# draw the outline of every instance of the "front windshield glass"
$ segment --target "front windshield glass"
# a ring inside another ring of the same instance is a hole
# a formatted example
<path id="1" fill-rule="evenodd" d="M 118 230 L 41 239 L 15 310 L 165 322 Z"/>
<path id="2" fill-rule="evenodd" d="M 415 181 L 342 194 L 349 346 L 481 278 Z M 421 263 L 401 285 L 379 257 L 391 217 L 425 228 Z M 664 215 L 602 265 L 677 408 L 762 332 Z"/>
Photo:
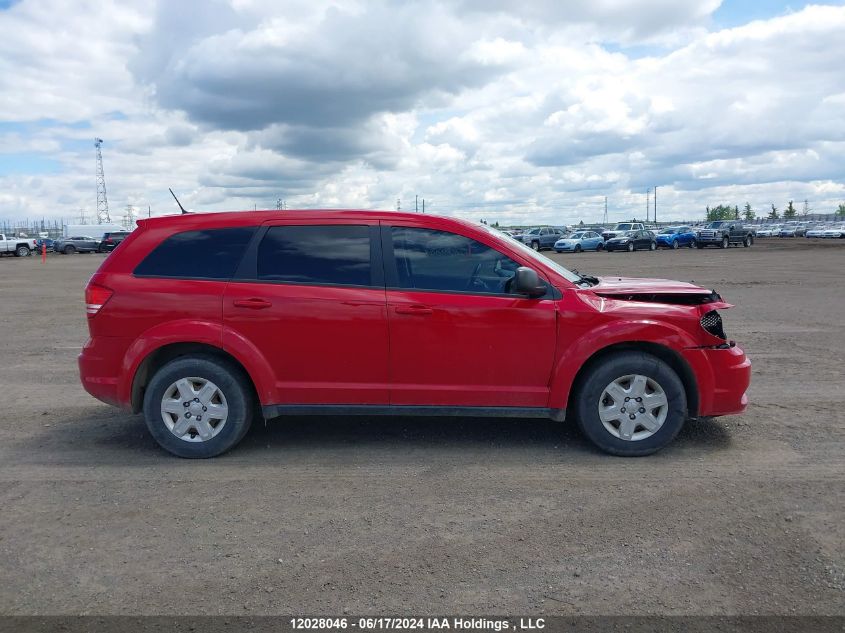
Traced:
<path id="1" fill-rule="evenodd" d="M 616 230 L 630 230 L 631 228 L 631 224 L 629 223 L 624 223 L 622 224 L 618 224 Z"/>
<path id="2" fill-rule="evenodd" d="M 713 229 L 715 228 L 719 228 L 725 223 L 723 222 L 713 222 L 709 224 L 704 228 L 709 228 Z"/>
<path id="3" fill-rule="evenodd" d="M 580 239 L 583 237 L 583 233 L 579 232 L 577 233 L 573 233 L 567 236 L 567 239 Z"/>
<path id="4" fill-rule="evenodd" d="M 637 234 L 637 232 L 635 231 L 627 231 L 624 235 L 624 237 L 635 237 Z"/>
<path id="5" fill-rule="evenodd" d="M 660 234 L 672 234 L 677 232 L 677 229 L 673 228 L 667 228 L 661 231 L 660 230 Z"/>
<path id="6" fill-rule="evenodd" d="M 569 281 L 573 283 L 577 283 L 581 281 L 581 277 L 575 273 L 560 265 L 555 261 L 540 254 L 521 242 L 515 240 L 507 242 L 511 247 L 517 249 L 525 258 L 542 264 L 552 269 Z M 479 227 L 495 235 L 495 230 L 485 225 L 479 225 Z"/>

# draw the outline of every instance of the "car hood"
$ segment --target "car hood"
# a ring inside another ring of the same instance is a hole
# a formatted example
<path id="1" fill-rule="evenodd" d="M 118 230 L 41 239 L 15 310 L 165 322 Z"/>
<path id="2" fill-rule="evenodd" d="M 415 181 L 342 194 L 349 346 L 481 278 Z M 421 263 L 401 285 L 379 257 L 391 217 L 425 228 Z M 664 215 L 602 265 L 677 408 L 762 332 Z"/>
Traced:
<path id="1" fill-rule="evenodd" d="M 661 279 L 613 277 L 598 277 L 599 283 L 589 289 L 594 293 L 600 296 L 616 299 L 632 301 L 642 301 L 660 303 L 700 304 L 709 303 L 720 304 L 712 307 L 732 307 L 723 302 L 720 295 L 714 291 L 691 283 Z"/>

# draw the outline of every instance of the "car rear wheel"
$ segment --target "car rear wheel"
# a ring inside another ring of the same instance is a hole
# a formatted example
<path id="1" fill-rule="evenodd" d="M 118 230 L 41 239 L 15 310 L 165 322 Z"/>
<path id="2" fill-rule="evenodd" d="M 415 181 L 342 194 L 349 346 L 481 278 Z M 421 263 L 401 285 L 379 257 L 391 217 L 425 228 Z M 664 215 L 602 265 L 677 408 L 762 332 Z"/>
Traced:
<path id="1" fill-rule="evenodd" d="M 206 458 L 220 455 L 239 443 L 248 430 L 254 417 L 255 401 L 248 379 L 237 367 L 223 360 L 208 356 L 181 357 L 168 363 L 158 370 L 150 381 L 145 392 L 143 408 L 147 426 L 154 439 L 168 452 L 183 458 Z"/>
<path id="2" fill-rule="evenodd" d="M 642 456 L 656 452 L 672 441 L 683 427 L 688 412 L 684 387 L 676 373 L 664 362 L 650 354 L 638 352 L 624 352 L 607 357 L 591 368 L 578 389 L 575 408 L 578 423 L 583 433 L 600 449 L 611 454 L 623 456 Z"/>
<path id="3" fill-rule="evenodd" d="M 21 246 L 16 249 L 15 254 L 18 257 L 26 257 L 30 255 L 30 249 L 25 246 Z"/>
<path id="4" fill-rule="evenodd" d="M 65 247 L 63 253 L 67 255 L 73 254 L 76 250 L 74 246 L 70 245 L 66 246 Z"/>

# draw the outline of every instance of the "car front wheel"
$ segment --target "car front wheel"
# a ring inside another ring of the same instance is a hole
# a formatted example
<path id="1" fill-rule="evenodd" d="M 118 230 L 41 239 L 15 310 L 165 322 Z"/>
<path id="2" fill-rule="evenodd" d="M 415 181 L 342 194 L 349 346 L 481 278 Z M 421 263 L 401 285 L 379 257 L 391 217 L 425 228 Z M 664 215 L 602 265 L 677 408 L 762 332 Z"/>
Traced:
<path id="1" fill-rule="evenodd" d="M 627 248 L 628 252 L 633 252 L 635 249 L 635 247 L 633 243 L 629 243 Z"/>
<path id="2" fill-rule="evenodd" d="M 677 250 L 679 247 L 679 243 L 677 239 L 674 239 L 672 243 L 672 248 L 673 250 Z"/>
<path id="3" fill-rule="evenodd" d="M 156 372 L 146 389 L 143 407 L 147 426 L 154 439 L 168 452 L 183 458 L 206 458 L 220 455 L 240 442 L 250 427 L 254 415 L 255 401 L 248 379 L 238 368 L 226 361 L 209 356 L 180 357 L 168 363 Z"/>
<path id="4" fill-rule="evenodd" d="M 721 242 L 721 248 L 726 250 L 729 246 L 729 238 L 725 237 L 724 236 Z"/>
<path id="5" fill-rule="evenodd" d="M 683 427 L 687 413 L 687 403 L 683 384 L 674 371 L 664 362 L 650 354 L 638 352 L 623 352 L 605 358 L 591 368 L 578 389 L 575 409 L 578 423 L 583 433 L 601 450 L 618 456 L 642 456 L 656 452 L 672 441 Z"/>
<path id="6" fill-rule="evenodd" d="M 651 242 L 649 246 L 649 250 L 651 251 L 655 251 L 657 247 L 656 242 Z"/>
<path id="7" fill-rule="evenodd" d="M 540 251 L 540 243 L 537 241 L 535 241 L 531 243 L 531 248 L 535 251 Z"/>

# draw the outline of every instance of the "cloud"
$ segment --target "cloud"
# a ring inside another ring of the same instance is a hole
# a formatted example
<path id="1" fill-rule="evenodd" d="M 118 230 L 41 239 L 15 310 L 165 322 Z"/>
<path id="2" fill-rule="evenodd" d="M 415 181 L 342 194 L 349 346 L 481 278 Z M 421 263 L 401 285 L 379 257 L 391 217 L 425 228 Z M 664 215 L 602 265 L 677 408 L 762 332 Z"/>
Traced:
<path id="1" fill-rule="evenodd" d="M 290 206 L 388 208 L 413 206 L 414 195 L 425 197 L 428 211 L 507 222 L 569 222 L 600 218 L 607 195 L 611 218 L 643 214 L 645 188 L 660 186 L 662 210 L 685 215 L 720 202 L 761 207 L 809 198 L 814 210 L 833 209 L 843 198 L 842 152 L 845 141 L 844 7 L 819 5 L 717 31 L 712 18 L 719 1 L 611 0 L 524 3 L 516 10 L 501 0 L 383 1 L 353 0 L 189 0 L 173 3 L 23 1 L 0 13 L 0 131 L 0 216 L 78 215 L 78 209 L 95 207 L 92 136 L 102 137 L 109 196 L 117 214 L 127 203 L 171 213 L 170 187 L 193 209 L 272 207 L 280 197 Z"/>

